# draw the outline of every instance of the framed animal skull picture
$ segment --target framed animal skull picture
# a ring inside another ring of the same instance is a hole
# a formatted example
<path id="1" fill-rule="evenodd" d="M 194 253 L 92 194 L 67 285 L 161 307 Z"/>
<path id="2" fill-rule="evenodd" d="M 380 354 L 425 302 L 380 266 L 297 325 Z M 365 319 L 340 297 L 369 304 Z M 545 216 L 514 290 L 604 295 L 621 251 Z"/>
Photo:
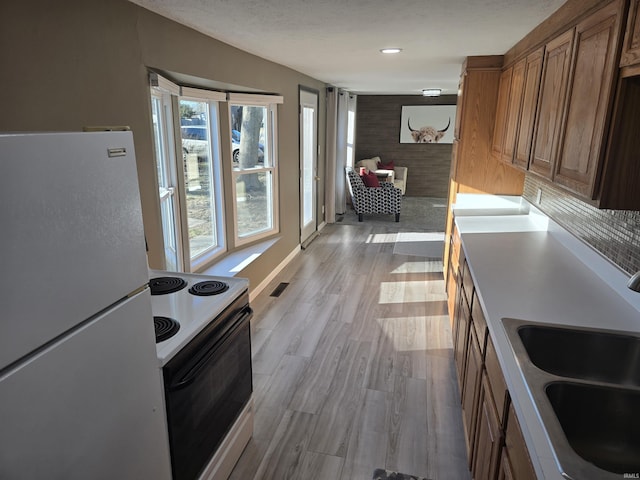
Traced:
<path id="1" fill-rule="evenodd" d="M 456 109 L 456 105 L 416 105 L 414 106 L 402 106 L 400 137 L 400 143 L 432 143 L 449 144 L 453 143 L 454 137 L 454 130 Z"/>

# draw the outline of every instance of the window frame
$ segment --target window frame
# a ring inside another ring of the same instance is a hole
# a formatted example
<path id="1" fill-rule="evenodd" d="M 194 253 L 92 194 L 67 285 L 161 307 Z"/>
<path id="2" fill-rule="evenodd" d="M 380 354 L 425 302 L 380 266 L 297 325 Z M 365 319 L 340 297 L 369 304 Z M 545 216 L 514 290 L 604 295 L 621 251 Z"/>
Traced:
<path id="1" fill-rule="evenodd" d="M 214 260 L 227 251 L 227 237 L 225 228 L 224 187 L 220 143 L 220 101 L 226 100 L 226 95 L 216 92 L 188 87 L 181 87 L 181 91 L 178 97 L 178 109 L 182 100 L 206 103 L 208 112 L 209 153 L 211 172 L 211 187 L 213 191 L 211 201 L 214 206 L 213 212 L 216 244 L 192 257 L 191 251 L 188 227 L 186 183 L 183 179 L 179 184 L 181 203 L 181 216 L 184 220 L 182 230 L 182 242 L 185 261 L 185 269 L 192 272 L 205 268 Z M 182 152 L 182 145 L 179 146 Z M 180 130 L 183 125 L 179 125 Z M 180 140 L 182 136 L 180 131 Z"/>
<path id="2" fill-rule="evenodd" d="M 234 246 L 242 246 L 280 233 L 279 207 L 278 148 L 277 140 L 278 136 L 278 104 L 283 103 L 283 97 L 271 95 L 235 94 L 229 93 L 228 98 L 228 111 L 229 131 L 231 132 L 232 118 L 232 107 L 239 106 L 265 107 L 267 112 L 265 124 L 265 158 L 269 159 L 269 166 L 256 167 L 249 170 L 242 170 L 234 168 L 233 163 L 231 170 L 231 189 L 234 241 Z M 239 176 L 249 173 L 256 173 L 264 172 L 271 175 L 271 228 L 260 230 L 254 233 L 241 236 L 239 232 L 237 190 L 236 185 Z M 228 138 L 231 152 L 233 150 L 231 133 Z"/>
<path id="3" fill-rule="evenodd" d="M 163 241 L 163 258 L 167 269 L 167 235 L 173 235 L 176 265 L 172 267 L 181 270 L 185 270 L 185 260 L 181 221 L 182 217 L 181 207 L 182 199 L 180 193 L 181 176 L 176 166 L 176 144 L 175 140 L 176 129 L 174 119 L 174 100 L 179 95 L 180 87 L 167 79 L 151 72 L 149 78 L 150 82 L 150 102 L 152 122 L 153 123 L 154 100 L 158 100 L 160 117 L 158 119 L 158 127 L 161 138 L 156 138 L 156 128 L 152 125 L 154 141 L 153 146 L 157 188 Z M 171 214 L 171 220 L 170 231 L 167 231 L 163 218 L 167 214 Z M 162 204 L 167 196 L 171 197 L 170 204 L 170 211 L 165 211 Z M 157 172 L 162 169 L 166 185 L 160 185 Z M 162 161 L 162 168 L 157 164 Z M 158 151 L 159 146 L 163 151 Z"/>

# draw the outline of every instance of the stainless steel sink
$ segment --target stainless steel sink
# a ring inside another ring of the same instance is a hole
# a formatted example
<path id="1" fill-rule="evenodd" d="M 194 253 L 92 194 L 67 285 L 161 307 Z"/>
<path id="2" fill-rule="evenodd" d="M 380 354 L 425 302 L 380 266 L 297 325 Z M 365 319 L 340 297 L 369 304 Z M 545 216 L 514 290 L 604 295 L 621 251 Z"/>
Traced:
<path id="1" fill-rule="evenodd" d="M 529 324 L 518 327 L 518 334 L 530 359 L 538 368 L 556 375 L 625 385 L 640 386 L 640 337 L 623 334 L 611 333 L 599 330 L 556 327 Z"/>
<path id="2" fill-rule="evenodd" d="M 640 391 L 604 386 L 565 382 L 554 382 L 546 386 L 547 396 L 569 443 L 578 455 L 601 469 L 619 474 L 640 473 Z"/>
<path id="3" fill-rule="evenodd" d="M 504 318 L 503 323 L 508 337 L 556 455 L 563 477 L 571 479 L 620 479 L 623 474 L 640 474 L 640 334 L 554 325 L 515 319 Z"/>

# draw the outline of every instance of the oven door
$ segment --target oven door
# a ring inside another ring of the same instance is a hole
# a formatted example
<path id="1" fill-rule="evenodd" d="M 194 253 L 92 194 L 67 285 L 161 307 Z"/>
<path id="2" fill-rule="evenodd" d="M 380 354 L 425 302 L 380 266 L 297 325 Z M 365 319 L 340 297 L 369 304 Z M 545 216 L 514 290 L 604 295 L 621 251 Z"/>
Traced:
<path id="1" fill-rule="evenodd" d="M 168 424 L 173 476 L 174 480 L 195 480 L 206 466 L 252 394 L 252 379 L 250 333 L 250 321 L 252 311 L 248 304 L 248 297 L 245 293 L 240 297 L 172 359 L 163 369 Z"/>

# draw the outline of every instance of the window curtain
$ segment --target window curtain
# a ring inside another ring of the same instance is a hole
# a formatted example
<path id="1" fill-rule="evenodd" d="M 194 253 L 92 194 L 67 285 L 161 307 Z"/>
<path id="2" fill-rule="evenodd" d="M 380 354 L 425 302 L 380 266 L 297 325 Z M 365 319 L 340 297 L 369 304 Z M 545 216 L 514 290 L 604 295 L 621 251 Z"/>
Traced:
<path id="1" fill-rule="evenodd" d="M 327 90 L 327 130 L 326 134 L 327 142 L 326 150 L 327 154 L 327 178 L 325 194 L 326 223 L 335 223 L 337 214 L 344 214 L 346 210 L 346 181 L 345 168 L 352 161 L 347 163 L 349 114 L 349 107 L 350 101 L 355 101 L 355 96 L 351 96 L 346 92 L 330 86 Z"/>

